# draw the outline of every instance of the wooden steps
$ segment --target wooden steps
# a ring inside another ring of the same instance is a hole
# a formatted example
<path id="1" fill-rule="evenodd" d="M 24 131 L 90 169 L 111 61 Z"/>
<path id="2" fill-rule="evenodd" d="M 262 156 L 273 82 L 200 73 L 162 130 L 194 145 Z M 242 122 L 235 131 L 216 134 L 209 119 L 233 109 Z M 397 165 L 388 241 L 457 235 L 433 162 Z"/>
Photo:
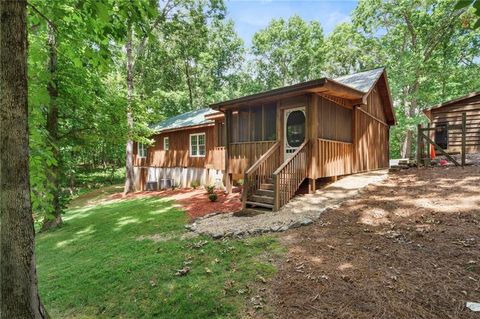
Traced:
<path id="1" fill-rule="evenodd" d="M 250 207 L 259 207 L 266 208 L 273 211 L 274 203 L 274 183 L 262 183 L 258 189 L 253 194 L 249 196 L 245 204 Z M 274 180 L 270 178 L 266 178 L 266 182 L 272 181 Z"/>

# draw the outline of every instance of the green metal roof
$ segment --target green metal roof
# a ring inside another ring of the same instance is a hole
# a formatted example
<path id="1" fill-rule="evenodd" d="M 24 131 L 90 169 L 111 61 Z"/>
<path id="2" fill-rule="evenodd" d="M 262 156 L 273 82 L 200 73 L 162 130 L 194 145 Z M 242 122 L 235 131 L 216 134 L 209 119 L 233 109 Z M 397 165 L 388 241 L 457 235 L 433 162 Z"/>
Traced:
<path id="1" fill-rule="evenodd" d="M 215 110 L 208 108 L 204 108 L 192 111 L 181 114 L 168 119 L 154 125 L 151 128 L 157 132 L 174 129 L 184 128 L 186 127 L 195 126 L 214 123 L 214 121 L 205 119 L 205 116 L 216 112 Z"/>

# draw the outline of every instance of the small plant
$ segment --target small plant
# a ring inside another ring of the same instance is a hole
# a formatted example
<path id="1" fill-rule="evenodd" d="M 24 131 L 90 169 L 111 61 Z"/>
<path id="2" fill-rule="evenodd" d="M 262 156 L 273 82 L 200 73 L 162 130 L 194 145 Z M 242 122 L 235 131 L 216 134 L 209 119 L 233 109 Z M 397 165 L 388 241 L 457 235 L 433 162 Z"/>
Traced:
<path id="1" fill-rule="evenodd" d="M 193 180 L 192 182 L 191 180 L 190 186 L 194 189 L 198 188 L 200 186 L 200 182 L 197 180 Z"/>
<path id="2" fill-rule="evenodd" d="M 237 182 L 237 183 L 239 186 L 243 186 L 244 184 L 244 179 L 239 179 Z"/>
<path id="3" fill-rule="evenodd" d="M 216 202 L 218 198 L 218 196 L 214 193 L 210 194 L 209 193 L 208 199 L 212 202 Z"/>
<path id="4" fill-rule="evenodd" d="M 213 194 L 214 192 L 215 186 L 213 185 L 205 185 L 204 187 L 208 194 Z"/>

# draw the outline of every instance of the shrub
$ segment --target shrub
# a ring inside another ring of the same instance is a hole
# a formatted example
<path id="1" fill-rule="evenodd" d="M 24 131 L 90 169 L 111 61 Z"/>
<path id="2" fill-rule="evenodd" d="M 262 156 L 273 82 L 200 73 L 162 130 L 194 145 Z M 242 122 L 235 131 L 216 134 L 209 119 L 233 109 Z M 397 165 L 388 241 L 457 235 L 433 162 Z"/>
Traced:
<path id="1" fill-rule="evenodd" d="M 237 182 L 237 183 L 239 186 L 243 186 L 244 184 L 244 179 L 239 179 Z"/>
<path id="2" fill-rule="evenodd" d="M 205 185 L 204 187 L 208 194 L 213 194 L 214 192 L 215 186 L 213 185 Z"/>
<path id="3" fill-rule="evenodd" d="M 208 197 L 211 202 L 216 202 L 218 198 L 218 196 L 214 193 L 211 194 L 210 193 Z"/>
<path id="4" fill-rule="evenodd" d="M 191 180 L 190 186 L 194 189 L 195 189 L 200 186 L 200 182 L 197 180 L 193 180 L 192 182 Z"/>

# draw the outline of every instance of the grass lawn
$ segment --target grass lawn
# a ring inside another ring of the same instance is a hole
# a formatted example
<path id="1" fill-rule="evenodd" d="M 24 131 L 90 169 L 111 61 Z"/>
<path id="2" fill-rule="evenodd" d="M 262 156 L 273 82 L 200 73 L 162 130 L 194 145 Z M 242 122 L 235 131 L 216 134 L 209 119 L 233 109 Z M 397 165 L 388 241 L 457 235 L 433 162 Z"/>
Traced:
<path id="1" fill-rule="evenodd" d="M 41 297 L 51 315 L 56 318 L 235 318 L 241 315 L 252 287 L 261 285 L 261 279 L 271 277 L 275 272 L 275 267 L 267 261 L 272 254 L 282 254 L 282 249 L 274 237 L 266 236 L 237 240 L 215 241 L 209 238 L 187 238 L 184 228 L 187 219 L 185 213 L 174 206 L 172 201 L 156 198 L 147 198 L 102 204 L 98 206 L 69 209 L 64 217 L 65 225 L 56 231 L 37 235 L 37 267 Z M 186 266 L 191 269 L 186 276 L 175 276 L 176 271 Z"/>

